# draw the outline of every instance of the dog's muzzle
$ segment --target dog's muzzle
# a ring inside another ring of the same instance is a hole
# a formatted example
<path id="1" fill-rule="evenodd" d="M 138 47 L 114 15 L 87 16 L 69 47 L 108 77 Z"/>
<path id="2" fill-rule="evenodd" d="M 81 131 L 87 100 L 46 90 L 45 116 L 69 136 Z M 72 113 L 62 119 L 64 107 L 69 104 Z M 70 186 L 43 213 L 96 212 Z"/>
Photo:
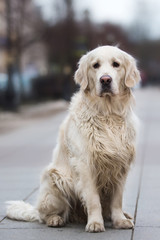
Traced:
<path id="1" fill-rule="evenodd" d="M 111 87 L 112 81 L 112 77 L 108 75 L 104 75 L 100 78 L 101 88 L 101 92 L 103 93 L 108 92 L 112 92 Z"/>

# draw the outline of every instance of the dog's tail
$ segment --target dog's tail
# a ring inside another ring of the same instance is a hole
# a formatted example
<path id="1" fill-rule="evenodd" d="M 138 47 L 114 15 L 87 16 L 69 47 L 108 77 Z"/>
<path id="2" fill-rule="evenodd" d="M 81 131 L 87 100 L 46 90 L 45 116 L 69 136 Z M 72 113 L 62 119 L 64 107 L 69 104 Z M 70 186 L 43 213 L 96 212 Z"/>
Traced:
<path id="1" fill-rule="evenodd" d="M 41 221 L 38 210 L 34 207 L 28 203 L 26 203 L 23 201 L 8 201 L 7 203 L 6 201 L 7 207 L 7 217 L 11 219 L 23 221 L 33 222 L 36 221 L 42 222 Z"/>

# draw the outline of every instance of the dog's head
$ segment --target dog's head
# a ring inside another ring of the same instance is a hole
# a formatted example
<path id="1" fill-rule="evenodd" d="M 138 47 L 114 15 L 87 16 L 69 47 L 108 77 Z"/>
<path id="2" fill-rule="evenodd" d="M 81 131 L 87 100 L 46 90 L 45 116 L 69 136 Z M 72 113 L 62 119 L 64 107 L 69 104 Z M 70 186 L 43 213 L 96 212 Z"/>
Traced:
<path id="1" fill-rule="evenodd" d="M 138 70 L 136 66 L 136 62 L 134 58 L 125 52 L 121 50 L 116 47 L 110 46 L 103 46 L 95 49 L 91 51 L 85 55 L 80 59 L 78 69 L 75 74 L 75 82 L 79 84 L 82 90 L 90 92 L 90 93 L 100 97 L 104 97 L 107 95 L 118 95 L 119 93 L 123 93 L 124 89 L 134 87 L 138 83 L 140 79 L 140 75 Z"/>

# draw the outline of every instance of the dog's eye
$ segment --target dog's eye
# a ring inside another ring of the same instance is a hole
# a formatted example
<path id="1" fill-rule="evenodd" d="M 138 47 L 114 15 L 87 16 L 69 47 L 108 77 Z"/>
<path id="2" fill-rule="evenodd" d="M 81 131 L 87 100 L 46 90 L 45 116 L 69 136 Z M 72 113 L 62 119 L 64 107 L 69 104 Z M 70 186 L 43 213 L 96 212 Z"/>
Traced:
<path id="1" fill-rule="evenodd" d="M 97 69 L 98 67 L 99 69 L 100 65 L 99 63 L 95 63 L 93 66 L 93 68 Z"/>
<path id="2" fill-rule="evenodd" d="M 112 66 L 115 68 L 117 68 L 121 65 L 117 62 L 115 60 L 112 64 Z"/>

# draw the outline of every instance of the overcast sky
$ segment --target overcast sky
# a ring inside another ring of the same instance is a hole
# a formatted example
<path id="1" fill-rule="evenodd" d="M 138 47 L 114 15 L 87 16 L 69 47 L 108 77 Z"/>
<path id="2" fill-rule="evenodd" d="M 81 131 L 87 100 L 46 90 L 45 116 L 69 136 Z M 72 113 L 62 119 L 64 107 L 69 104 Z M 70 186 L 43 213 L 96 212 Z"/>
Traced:
<path id="1" fill-rule="evenodd" d="M 85 9 L 88 9 L 90 12 L 91 19 L 96 22 L 110 21 L 111 22 L 120 24 L 124 26 L 128 26 L 136 20 L 142 22 L 147 25 L 148 30 L 151 34 L 151 36 L 155 38 L 160 37 L 160 0 L 74 0 L 74 4 L 77 18 L 81 18 L 82 14 Z M 53 1 L 64 1 L 62 0 L 34 0 L 38 5 L 42 7 L 43 15 L 48 19 L 53 18 Z M 138 14 L 139 9 L 141 9 L 139 15 Z M 143 5 L 139 3 L 143 1 Z"/>

